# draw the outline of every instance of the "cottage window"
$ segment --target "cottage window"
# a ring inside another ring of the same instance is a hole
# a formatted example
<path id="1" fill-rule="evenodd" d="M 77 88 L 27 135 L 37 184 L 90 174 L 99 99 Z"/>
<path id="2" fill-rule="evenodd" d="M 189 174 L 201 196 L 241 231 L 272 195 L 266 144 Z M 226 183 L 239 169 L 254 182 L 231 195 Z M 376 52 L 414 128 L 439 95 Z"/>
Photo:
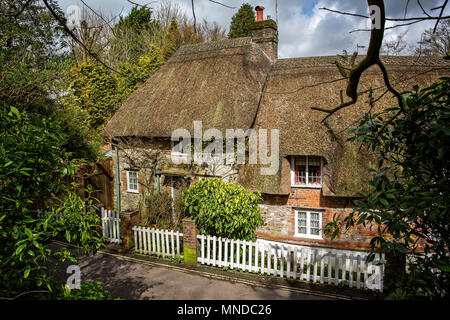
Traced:
<path id="1" fill-rule="evenodd" d="M 137 193 L 139 192 L 138 187 L 138 172 L 136 171 L 126 171 L 127 175 L 127 192 Z"/>
<path id="2" fill-rule="evenodd" d="M 322 239 L 322 215 L 320 211 L 302 210 L 295 210 L 295 237 L 301 237 L 317 239 Z"/>
<path id="3" fill-rule="evenodd" d="M 291 162 L 291 186 L 317 187 L 321 187 L 322 181 L 322 158 L 315 156 L 304 156 L 300 157 L 292 157 Z"/>

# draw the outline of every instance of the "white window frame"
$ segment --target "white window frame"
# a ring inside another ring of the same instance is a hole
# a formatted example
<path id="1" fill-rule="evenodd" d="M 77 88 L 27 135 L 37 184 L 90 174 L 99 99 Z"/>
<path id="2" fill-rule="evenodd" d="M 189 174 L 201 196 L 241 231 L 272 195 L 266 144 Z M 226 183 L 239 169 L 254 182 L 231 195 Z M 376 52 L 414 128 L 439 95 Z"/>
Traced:
<path id="1" fill-rule="evenodd" d="M 317 210 L 303 209 L 295 209 L 295 225 L 294 236 L 297 237 L 305 238 L 322 240 L 323 239 L 322 234 L 323 230 L 322 225 L 322 211 Z M 320 229 L 319 231 L 320 235 L 314 235 L 310 234 L 311 228 L 311 213 L 318 213 L 319 217 L 319 225 Z M 306 220 L 306 229 L 307 233 L 303 234 L 298 232 L 298 213 L 301 212 L 306 212 L 307 217 Z"/>
<path id="2" fill-rule="evenodd" d="M 132 193 L 139 193 L 139 182 L 138 177 L 139 179 L 139 175 L 138 171 L 134 170 L 128 170 L 126 171 L 127 183 L 127 192 Z M 136 179 L 137 183 L 136 184 L 137 188 L 135 189 L 130 189 L 130 174 L 131 172 L 136 173 Z"/>
<path id="3" fill-rule="evenodd" d="M 291 187 L 297 187 L 318 188 L 322 188 L 323 178 L 323 157 L 320 157 L 320 173 L 321 171 L 320 180 L 320 184 L 310 184 L 308 183 L 309 179 L 308 174 L 308 156 L 291 156 Z M 298 157 L 306 157 L 306 179 L 305 177 L 306 184 L 296 184 L 295 181 L 295 159 Z"/>

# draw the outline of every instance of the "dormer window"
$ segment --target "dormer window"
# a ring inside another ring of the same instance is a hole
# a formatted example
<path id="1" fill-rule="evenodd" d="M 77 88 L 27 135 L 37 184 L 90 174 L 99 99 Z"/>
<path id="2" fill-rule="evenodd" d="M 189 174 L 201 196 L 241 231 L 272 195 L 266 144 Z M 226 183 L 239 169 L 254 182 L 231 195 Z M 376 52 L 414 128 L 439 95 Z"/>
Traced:
<path id="1" fill-rule="evenodd" d="M 323 164 L 322 157 L 314 156 L 296 156 L 291 158 L 291 185 L 297 187 L 311 187 L 320 188 L 322 184 L 322 168 Z"/>

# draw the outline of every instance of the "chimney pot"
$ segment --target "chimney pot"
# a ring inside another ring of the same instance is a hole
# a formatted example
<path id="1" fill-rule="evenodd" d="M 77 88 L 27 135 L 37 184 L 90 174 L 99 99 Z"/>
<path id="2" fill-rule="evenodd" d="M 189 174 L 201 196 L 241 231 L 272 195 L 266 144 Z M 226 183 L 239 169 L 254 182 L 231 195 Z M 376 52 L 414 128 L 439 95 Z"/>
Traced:
<path id="1" fill-rule="evenodd" d="M 263 21 L 263 10 L 266 9 L 262 6 L 257 6 L 256 5 L 255 10 L 257 13 L 257 21 Z"/>
<path id="2" fill-rule="evenodd" d="M 278 35 L 277 26 L 276 22 L 271 19 L 263 20 L 261 15 L 261 20 L 255 21 L 252 26 L 252 42 L 257 44 L 269 58 L 273 61 L 277 60 L 278 54 Z M 255 10 L 262 13 L 262 9 L 258 9 L 261 7 L 256 7 Z"/>

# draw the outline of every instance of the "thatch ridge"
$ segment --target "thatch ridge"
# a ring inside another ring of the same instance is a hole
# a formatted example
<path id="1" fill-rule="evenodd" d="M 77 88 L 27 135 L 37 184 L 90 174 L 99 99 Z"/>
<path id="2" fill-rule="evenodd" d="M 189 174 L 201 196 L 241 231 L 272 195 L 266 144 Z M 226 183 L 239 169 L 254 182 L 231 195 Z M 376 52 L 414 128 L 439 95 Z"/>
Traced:
<path id="1" fill-rule="evenodd" d="M 329 67 L 336 68 L 335 63 L 337 61 L 341 63 L 345 62 L 343 56 L 316 56 L 312 57 L 308 57 L 290 58 L 278 59 L 274 65 L 273 72 L 280 70 L 300 68 L 323 67 Z M 424 56 L 420 57 L 412 56 L 380 56 L 382 62 L 388 67 L 412 66 L 417 67 L 421 66 L 428 67 L 450 66 L 450 62 L 438 57 L 432 57 Z M 361 55 L 356 58 L 356 63 L 360 62 L 365 56 Z M 351 57 L 347 57 L 349 62 Z"/>
<path id="2" fill-rule="evenodd" d="M 202 52 L 207 52 L 228 49 L 237 48 L 251 45 L 252 41 L 251 42 L 251 37 L 242 37 L 244 38 L 226 39 L 204 43 L 190 44 L 184 45 L 179 48 L 172 56 L 169 60 L 170 62 L 174 58 L 181 56 L 196 54 Z"/>

